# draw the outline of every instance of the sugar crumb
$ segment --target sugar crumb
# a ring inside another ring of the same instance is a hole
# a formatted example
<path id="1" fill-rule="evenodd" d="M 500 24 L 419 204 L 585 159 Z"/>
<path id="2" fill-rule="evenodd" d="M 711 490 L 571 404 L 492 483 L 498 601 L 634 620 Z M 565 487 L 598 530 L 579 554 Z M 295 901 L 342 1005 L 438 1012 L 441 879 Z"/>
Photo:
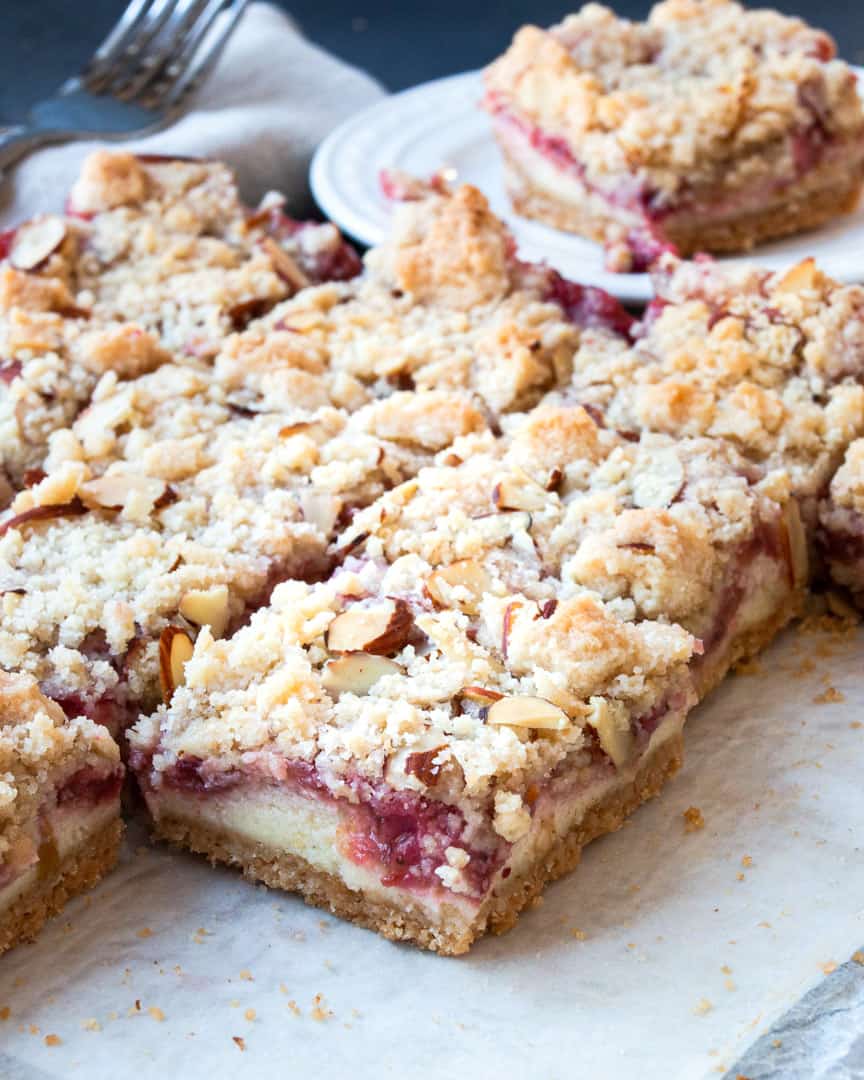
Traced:
<path id="1" fill-rule="evenodd" d="M 153 931 L 148 927 L 144 927 L 137 931 L 136 935 L 138 938 L 145 939 L 150 937 L 153 935 Z"/>
<path id="2" fill-rule="evenodd" d="M 696 1006 L 693 1011 L 695 1015 L 705 1016 L 714 1008 L 712 1002 L 706 998 L 702 997 Z"/>
<path id="3" fill-rule="evenodd" d="M 845 695 L 833 686 L 828 686 L 823 693 L 816 695 L 813 699 L 813 703 L 818 704 L 837 703 L 841 703 L 845 701 Z"/>
<path id="4" fill-rule="evenodd" d="M 52 1033 L 53 1034 L 47 1034 L 44 1038 L 44 1044 L 48 1047 L 58 1046 L 62 1044 L 61 1038 L 57 1035 Z"/>
<path id="5" fill-rule="evenodd" d="M 165 1020 L 165 1014 L 161 1008 L 154 1006 L 148 1008 L 149 1015 L 156 1021 L 161 1022 Z"/>
<path id="6" fill-rule="evenodd" d="M 256 1013 L 255 1009 L 251 1008 L 247 1008 L 245 1011 L 244 1016 L 247 1021 L 254 1021 L 256 1018 Z"/>
<path id="7" fill-rule="evenodd" d="M 858 950 L 852 954 L 851 960 L 859 965 L 864 966 L 864 951 Z"/>
<path id="8" fill-rule="evenodd" d="M 83 1030 L 97 1032 L 102 1030 L 102 1027 L 99 1021 L 95 1018 L 88 1018 L 82 1021 L 81 1026 Z"/>
<path id="9" fill-rule="evenodd" d="M 705 827 L 705 821 L 701 810 L 697 807 L 691 806 L 682 813 L 685 821 L 685 832 L 690 833 L 701 830 Z"/>
<path id="10" fill-rule="evenodd" d="M 251 971 L 247 969 L 242 969 L 239 974 L 239 978 L 244 981 L 254 981 Z"/>
<path id="11" fill-rule="evenodd" d="M 245 1041 L 242 1037 L 238 1036 L 232 1036 L 232 1040 L 241 1051 L 246 1051 L 246 1045 Z"/>
<path id="12" fill-rule="evenodd" d="M 327 1008 L 323 995 L 319 993 L 314 996 L 312 1007 L 310 1010 L 310 1015 L 314 1021 L 322 1022 L 333 1016 L 332 1010 Z"/>
<path id="13" fill-rule="evenodd" d="M 838 966 L 836 962 L 831 960 L 820 965 L 822 971 L 824 975 L 829 975 L 836 971 Z"/>

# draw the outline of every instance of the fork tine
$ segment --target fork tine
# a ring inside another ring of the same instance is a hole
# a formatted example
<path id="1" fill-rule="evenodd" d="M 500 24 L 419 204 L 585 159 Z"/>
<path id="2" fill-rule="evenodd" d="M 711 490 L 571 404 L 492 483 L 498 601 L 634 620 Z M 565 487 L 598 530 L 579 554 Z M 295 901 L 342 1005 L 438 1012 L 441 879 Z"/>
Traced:
<path id="1" fill-rule="evenodd" d="M 109 80 L 124 61 L 126 54 L 153 19 L 154 9 L 158 17 L 161 0 L 132 0 L 118 23 L 110 33 L 91 59 L 79 78 L 80 83 L 90 92 L 99 93 L 104 91 Z"/>
<path id="2" fill-rule="evenodd" d="M 153 0 L 131 0 L 120 18 L 96 50 L 79 77 L 81 84 L 89 87 L 91 80 L 100 78 L 106 67 L 111 67 L 139 26 Z"/>
<path id="3" fill-rule="evenodd" d="M 205 0 L 201 13 L 190 30 L 180 48 L 172 53 L 166 60 L 159 73 L 159 77 L 148 86 L 146 95 L 140 102 L 142 106 L 159 109 L 161 103 L 167 99 L 174 87 L 186 72 L 199 47 L 205 39 L 218 16 L 225 8 L 226 0 Z"/>
<path id="4" fill-rule="evenodd" d="M 161 101 L 159 106 L 173 112 L 180 108 L 186 98 L 194 91 L 213 69 L 238 22 L 248 5 L 248 0 L 229 0 L 223 12 L 223 23 L 207 40 L 183 75 L 173 84 L 168 96 Z"/>
<path id="5" fill-rule="evenodd" d="M 120 47 L 116 48 L 108 63 L 101 63 L 97 72 L 88 73 L 87 81 L 83 83 L 89 91 L 95 93 L 113 93 L 114 84 L 124 85 L 132 73 L 138 70 L 139 59 L 179 5 L 180 0 L 152 0 Z"/>
<path id="6" fill-rule="evenodd" d="M 171 64 L 175 55 L 182 53 L 185 43 L 194 34 L 197 23 L 208 6 L 209 0 L 177 0 L 176 5 L 159 33 L 151 39 L 150 47 L 137 56 L 138 68 L 130 72 L 127 79 L 113 87 L 114 95 L 121 100 L 136 102 L 151 84 L 158 80 L 167 65 Z"/>

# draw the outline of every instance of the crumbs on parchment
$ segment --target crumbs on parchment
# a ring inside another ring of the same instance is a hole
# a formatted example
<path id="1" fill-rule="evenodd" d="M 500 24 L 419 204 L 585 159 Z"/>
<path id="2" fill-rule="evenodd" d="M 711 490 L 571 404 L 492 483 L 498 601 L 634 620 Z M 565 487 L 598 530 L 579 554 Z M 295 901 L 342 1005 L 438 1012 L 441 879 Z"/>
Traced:
<path id="1" fill-rule="evenodd" d="M 322 1022 L 334 1016 L 332 1010 L 328 1009 L 322 994 L 319 993 L 314 996 L 312 1007 L 310 1010 L 310 1015 L 314 1021 Z"/>

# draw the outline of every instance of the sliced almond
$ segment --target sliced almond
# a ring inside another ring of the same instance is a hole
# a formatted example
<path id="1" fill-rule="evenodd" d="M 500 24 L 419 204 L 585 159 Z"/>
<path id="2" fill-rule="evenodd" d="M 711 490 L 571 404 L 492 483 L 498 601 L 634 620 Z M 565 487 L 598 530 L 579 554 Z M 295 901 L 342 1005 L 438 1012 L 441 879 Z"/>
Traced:
<path id="1" fill-rule="evenodd" d="M 266 237 L 261 240 L 261 245 L 270 259 L 274 269 L 278 275 L 297 291 L 309 285 L 309 279 L 290 255 L 275 241 L 271 237 Z"/>
<path id="2" fill-rule="evenodd" d="M 486 722 L 489 724 L 543 730 L 562 731 L 570 726 L 570 719 L 562 709 L 543 698 L 528 696 L 503 697 L 494 703 L 489 709 Z"/>
<path id="3" fill-rule="evenodd" d="M 229 596 L 227 586 L 223 584 L 204 590 L 191 590 L 184 595 L 179 606 L 180 613 L 191 622 L 199 626 L 209 626 L 213 637 L 218 639 L 223 636 L 229 622 Z"/>
<path id="4" fill-rule="evenodd" d="M 533 511 L 541 510 L 549 501 L 549 495 L 546 490 L 527 475 L 519 473 L 514 473 L 506 476 L 496 484 L 493 490 L 493 502 L 500 510 Z"/>
<path id="5" fill-rule="evenodd" d="M 485 707 L 490 706 L 504 697 L 503 693 L 484 687 L 471 685 L 463 688 L 461 692 L 461 696 Z"/>
<path id="6" fill-rule="evenodd" d="M 595 728 L 603 751 L 610 757 L 614 765 L 619 769 L 628 763 L 633 753 L 634 737 L 630 726 L 628 710 L 621 702 L 611 702 L 604 698 L 595 697 L 590 699 L 590 711 L 587 717 L 588 723 Z"/>
<path id="7" fill-rule="evenodd" d="M 675 450 L 669 448 L 659 450 L 649 454 L 644 464 L 635 474 L 632 481 L 632 496 L 634 505 L 639 508 L 664 508 L 670 506 L 680 494 L 685 482 L 685 473 L 683 465 Z"/>
<path id="8" fill-rule="evenodd" d="M 783 523 L 781 528 L 782 544 L 788 567 L 790 582 L 794 589 L 800 587 L 808 580 L 809 562 L 808 545 L 797 503 L 794 499 L 788 501 L 783 507 Z"/>
<path id="9" fill-rule="evenodd" d="M 408 775 L 413 775 L 425 786 L 431 788 L 437 784 L 443 766 L 435 760 L 446 747 L 446 743 L 426 750 L 412 752 L 406 755 L 404 766 L 404 772 Z"/>
<path id="10" fill-rule="evenodd" d="M 165 627 L 160 636 L 159 647 L 160 680 L 164 703 L 169 704 L 177 687 L 185 683 L 185 664 L 192 656 L 194 649 L 193 642 L 185 631 L 177 627 Z"/>
<path id="11" fill-rule="evenodd" d="M 41 505 L 35 506 L 8 519 L 0 524 L 0 538 L 13 529 L 20 529 L 29 523 L 67 517 L 80 516 L 87 512 L 87 508 L 81 500 L 76 497 L 68 503 Z"/>
<path id="12" fill-rule="evenodd" d="M 812 288 L 816 284 L 819 273 L 814 258 L 808 257 L 789 269 L 774 286 L 774 292 L 794 292 Z"/>
<path id="13" fill-rule="evenodd" d="M 506 606 L 503 617 L 502 624 L 502 640 L 501 649 L 502 655 L 506 660 L 508 651 L 510 635 L 514 618 L 521 605 L 518 601 L 513 601 Z"/>
<path id="14" fill-rule="evenodd" d="M 79 487 L 79 494 L 85 505 L 92 509 L 102 508 L 120 510 L 133 500 L 140 505 L 145 504 L 153 507 L 166 493 L 166 485 L 163 480 L 133 473 L 107 474 L 84 483 Z"/>
<path id="15" fill-rule="evenodd" d="M 388 658 L 363 652 L 352 652 L 328 662 L 325 666 L 322 678 L 322 684 L 327 692 L 337 696 L 344 693 L 352 693 L 360 696 L 364 695 L 384 676 L 397 673 L 402 670 L 398 664 Z"/>
<path id="16" fill-rule="evenodd" d="M 374 607 L 351 607 L 332 621 L 327 634 L 327 646 L 330 651 L 340 653 L 363 652 L 385 655 L 400 651 L 407 643 L 414 625 L 410 607 L 402 600 L 389 599 Z"/>
<path id="17" fill-rule="evenodd" d="M 310 489 L 303 489 L 298 496 L 304 520 L 312 524 L 327 537 L 331 533 L 335 526 L 342 508 L 342 501 L 337 497 L 325 492 L 321 492 Z"/>
<path id="18" fill-rule="evenodd" d="M 17 269 L 25 271 L 36 270 L 61 245 L 66 235 L 66 226 L 59 217 L 48 216 L 24 224 L 17 230 L 9 257 L 11 265 Z"/>
<path id="19" fill-rule="evenodd" d="M 472 560 L 461 560 L 432 572 L 426 583 L 426 590 L 435 604 L 443 609 L 454 606 L 467 613 L 475 613 L 482 595 L 491 589 L 490 577 L 480 563 Z"/>
<path id="20" fill-rule="evenodd" d="M 278 435 L 280 439 L 286 439 L 307 431 L 315 425 L 310 421 L 299 421 L 284 426 L 279 430 Z"/>

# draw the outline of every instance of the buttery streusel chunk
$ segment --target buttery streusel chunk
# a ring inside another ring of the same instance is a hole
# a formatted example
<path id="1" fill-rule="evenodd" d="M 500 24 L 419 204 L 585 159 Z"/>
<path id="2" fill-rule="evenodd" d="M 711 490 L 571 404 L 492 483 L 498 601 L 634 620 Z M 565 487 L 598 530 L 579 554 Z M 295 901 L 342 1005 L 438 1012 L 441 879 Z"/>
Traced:
<path id="1" fill-rule="evenodd" d="M 836 57 L 835 44 L 826 33 L 772 10 L 747 10 L 732 0 L 665 0 L 653 8 L 646 23 L 633 23 L 592 2 L 547 31 L 529 25 L 519 30 L 509 50 L 486 71 L 486 102 L 503 154 L 511 197 L 518 212 L 606 243 L 612 269 L 642 269 L 665 248 L 676 245 L 681 253 L 745 250 L 765 239 L 807 229 L 855 206 L 864 176 L 864 114 L 852 70 Z"/>
<path id="2" fill-rule="evenodd" d="M 458 439 L 431 465 L 357 514 L 337 547 L 338 568 L 326 582 L 277 586 L 270 604 L 226 642 L 202 632 L 170 704 L 138 724 L 131 734 L 132 761 L 160 834 L 242 867 L 249 876 L 291 889 L 388 934 L 447 952 L 462 952 L 485 928 L 506 926 L 549 876 L 571 866 L 581 845 L 656 790 L 679 759 L 681 726 L 691 705 L 739 658 L 765 642 L 796 611 L 807 570 L 794 507 L 782 475 L 753 483 L 737 454 L 722 442 L 649 436 L 634 444 L 601 427 L 581 407 L 552 407 L 509 418 L 503 437 L 478 432 Z M 588 824 L 594 812 L 609 815 L 605 826 Z"/>
<path id="3" fill-rule="evenodd" d="M 121 831 L 119 794 L 123 771 L 117 746 L 103 727 L 84 717 L 68 720 L 59 706 L 41 694 L 32 677 L 0 673 L 0 952 L 34 936 L 48 916 L 57 911 L 69 897 L 95 883 L 115 863 Z"/>
<path id="4" fill-rule="evenodd" d="M 810 259 L 783 273 L 772 274 L 756 269 L 727 270 L 710 261 L 686 263 L 665 256 L 653 275 L 658 298 L 651 304 L 632 346 L 609 337 L 585 338 L 575 358 L 572 386 L 551 400 L 574 400 L 601 410 L 608 425 L 622 432 L 656 431 L 678 438 L 705 434 L 730 441 L 754 467 L 787 470 L 808 525 L 814 524 L 816 500 L 825 490 L 849 443 L 864 432 L 864 288 L 840 285 L 821 273 Z"/>

